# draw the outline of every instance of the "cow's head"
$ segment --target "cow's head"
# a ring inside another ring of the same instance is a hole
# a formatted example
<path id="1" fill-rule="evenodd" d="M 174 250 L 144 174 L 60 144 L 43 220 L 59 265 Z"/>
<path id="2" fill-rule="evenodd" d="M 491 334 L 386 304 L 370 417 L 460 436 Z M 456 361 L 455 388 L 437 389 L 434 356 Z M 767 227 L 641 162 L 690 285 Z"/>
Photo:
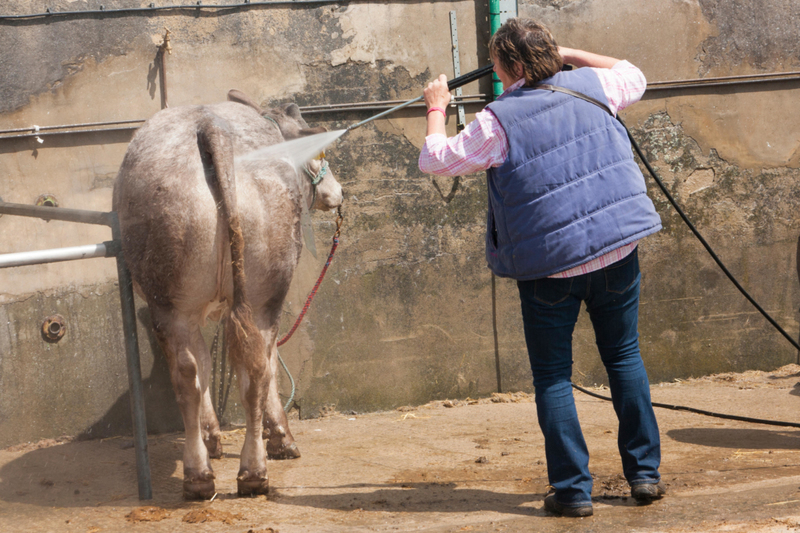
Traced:
<path id="1" fill-rule="evenodd" d="M 228 92 L 228 100 L 248 105 L 258 111 L 262 116 L 276 124 L 285 140 L 290 140 L 305 136 L 326 132 L 326 128 L 322 127 L 310 128 L 301 115 L 300 108 L 294 103 L 283 104 L 276 108 L 263 108 L 245 94 L 235 89 Z M 310 161 L 305 166 L 305 173 L 312 184 L 313 198 L 311 208 L 323 210 L 332 209 L 341 205 L 343 198 L 342 189 L 328 165 L 323 153 L 321 156 Z"/>

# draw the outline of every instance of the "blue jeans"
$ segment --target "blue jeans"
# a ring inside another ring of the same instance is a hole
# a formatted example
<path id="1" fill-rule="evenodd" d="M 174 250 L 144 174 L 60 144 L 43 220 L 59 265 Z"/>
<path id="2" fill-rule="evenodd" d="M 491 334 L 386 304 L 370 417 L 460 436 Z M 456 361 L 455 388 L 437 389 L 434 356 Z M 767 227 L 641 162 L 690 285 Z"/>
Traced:
<path id="1" fill-rule="evenodd" d="M 588 468 L 589 456 L 579 423 L 571 387 L 572 359 L 572 336 L 582 301 L 585 301 L 594 328 L 597 346 L 608 375 L 613 405 L 619 421 L 618 444 L 624 475 L 629 483 L 657 483 L 660 479 L 660 442 L 657 424 L 651 402 L 648 378 L 640 355 L 638 341 L 638 312 L 640 276 L 637 249 L 630 255 L 604 269 L 571 278 L 548 278 L 518 282 L 527 348 L 532 368 L 539 425 L 544 435 L 549 482 L 555 489 L 556 500 L 562 505 L 575 506 L 591 504 L 592 479 Z"/>

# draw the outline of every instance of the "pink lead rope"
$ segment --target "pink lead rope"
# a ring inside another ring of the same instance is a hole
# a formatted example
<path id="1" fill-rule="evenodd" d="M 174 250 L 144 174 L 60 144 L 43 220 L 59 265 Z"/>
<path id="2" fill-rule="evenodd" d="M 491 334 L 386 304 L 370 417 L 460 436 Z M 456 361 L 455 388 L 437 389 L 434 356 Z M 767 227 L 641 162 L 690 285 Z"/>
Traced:
<path id="1" fill-rule="evenodd" d="M 339 238 L 343 217 L 340 206 L 338 210 L 338 214 L 336 222 L 337 226 L 333 238 L 333 243 L 326 262 L 316 283 L 307 298 L 302 310 L 291 329 L 283 338 L 278 341 L 277 346 L 279 347 L 286 343 L 291 337 L 302 321 L 321 283 L 332 260 L 339 243 Z"/>

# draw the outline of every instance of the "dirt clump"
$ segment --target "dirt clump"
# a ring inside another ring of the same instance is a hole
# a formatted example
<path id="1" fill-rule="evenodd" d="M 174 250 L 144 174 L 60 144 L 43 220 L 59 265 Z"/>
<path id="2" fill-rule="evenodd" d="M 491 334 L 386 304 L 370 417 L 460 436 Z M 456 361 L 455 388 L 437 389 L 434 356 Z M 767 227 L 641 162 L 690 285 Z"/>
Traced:
<path id="1" fill-rule="evenodd" d="M 233 514 L 228 512 L 211 509 L 196 509 L 186 514 L 182 520 L 183 522 L 196 524 L 208 522 L 221 522 L 224 524 L 232 525 L 236 520 L 244 520 L 243 516 L 239 514 Z"/>
<path id="2" fill-rule="evenodd" d="M 28 452 L 47 448 L 75 441 L 75 438 L 71 436 L 62 436 L 55 439 L 45 439 L 35 442 L 22 443 L 5 448 L 5 451 L 12 452 Z"/>
<path id="3" fill-rule="evenodd" d="M 154 506 L 144 506 L 135 509 L 126 515 L 125 517 L 128 521 L 136 523 L 137 522 L 157 522 L 168 518 L 170 515 L 168 511 L 162 508 Z"/>

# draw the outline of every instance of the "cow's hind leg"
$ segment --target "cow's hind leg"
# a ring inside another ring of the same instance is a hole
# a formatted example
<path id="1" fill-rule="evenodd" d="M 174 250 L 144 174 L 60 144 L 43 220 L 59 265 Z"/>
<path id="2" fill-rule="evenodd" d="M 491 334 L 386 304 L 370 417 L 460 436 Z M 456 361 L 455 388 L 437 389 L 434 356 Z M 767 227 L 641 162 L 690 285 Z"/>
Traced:
<path id="1" fill-rule="evenodd" d="M 268 440 L 266 447 L 269 458 L 274 459 L 295 459 L 301 456 L 300 452 L 289 429 L 288 420 L 279 396 L 278 389 L 278 353 L 275 339 L 273 339 L 270 348 L 269 364 L 270 368 L 267 392 L 267 399 L 264 424 L 264 438 Z"/>
<path id="2" fill-rule="evenodd" d="M 223 454 L 221 443 L 221 434 L 218 420 L 214 409 L 209 386 L 210 371 L 207 363 L 202 365 L 202 377 L 201 381 L 203 388 L 203 395 L 201 403 L 200 418 L 201 428 L 203 440 L 210 457 L 216 459 L 222 458 Z"/>
<path id="3" fill-rule="evenodd" d="M 266 450 L 270 459 L 292 459 L 300 457 L 300 452 L 289 429 L 288 421 L 279 395 L 278 384 L 278 353 L 277 348 L 279 316 L 282 301 L 285 296 L 285 290 L 278 294 L 261 307 L 256 317 L 256 323 L 262 335 L 268 354 L 268 368 L 266 394 L 266 401 L 264 413 L 263 439 L 267 441 Z M 291 278 L 274 283 L 287 289 Z"/>
<path id="4" fill-rule="evenodd" d="M 203 380 L 203 368 L 208 366 L 208 357 L 207 350 L 198 325 L 174 309 L 164 309 L 150 305 L 156 335 L 168 361 L 173 388 L 181 411 L 185 428 L 185 441 L 183 457 L 184 471 L 183 494 L 187 500 L 212 498 L 215 493 L 214 475 L 210 464 L 208 451 L 204 442 L 201 418 L 203 398 L 207 393 L 207 378 Z"/>
<path id="5" fill-rule="evenodd" d="M 269 486 L 266 465 L 266 455 L 262 435 L 263 417 L 268 366 L 263 343 L 254 326 L 246 335 L 244 331 L 237 331 L 237 326 L 229 319 L 228 334 L 231 360 L 235 366 L 240 390 L 240 397 L 246 416 L 246 432 L 240 460 L 240 468 L 237 478 L 238 494 L 242 496 L 268 493 Z M 256 336 L 258 336 L 258 342 L 253 342 Z"/>

